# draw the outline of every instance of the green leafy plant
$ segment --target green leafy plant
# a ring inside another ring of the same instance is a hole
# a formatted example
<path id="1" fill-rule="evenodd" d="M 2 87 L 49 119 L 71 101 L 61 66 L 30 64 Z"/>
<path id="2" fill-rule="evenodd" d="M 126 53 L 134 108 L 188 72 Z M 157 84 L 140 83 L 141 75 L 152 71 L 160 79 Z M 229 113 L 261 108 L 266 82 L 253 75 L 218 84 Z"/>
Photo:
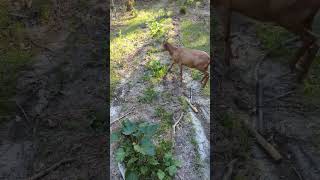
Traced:
<path id="1" fill-rule="evenodd" d="M 144 92 L 143 96 L 139 96 L 139 98 L 138 96 L 139 102 L 146 103 L 151 103 L 157 96 L 157 92 L 152 88 L 154 87 L 148 87 Z"/>
<path id="2" fill-rule="evenodd" d="M 193 69 L 191 71 L 191 76 L 193 80 L 201 80 L 202 76 L 203 76 L 201 72 L 197 70 Z"/>
<path id="3" fill-rule="evenodd" d="M 173 156 L 171 151 L 172 143 L 165 141 L 160 142 L 158 146 L 154 145 L 152 138 L 156 133 L 160 125 L 144 122 L 132 122 L 126 119 L 122 124 L 122 128 L 118 131 L 111 134 L 111 142 L 119 142 L 119 146 L 117 150 L 115 155 L 118 162 L 124 164 L 126 169 L 125 175 L 127 179 L 164 179 L 169 180 L 173 178 L 176 173 L 178 167 L 181 167 L 181 162 L 176 160 Z"/>
<path id="4" fill-rule="evenodd" d="M 163 108 L 161 107 L 157 107 L 155 110 L 155 115 L 161 119 L 160 130 L 162 132 L 164 132 L 172 127 L 173 124 L 172 123 L 173 114 L 167 111 Z"/>
<path id="5" fill-rule="evenodd" d="M 165 74 L 167 70 L 167 67 L 161 64 L 159 60 L 155 59 L 151 59 L 146 65 L 147 73 L 146 71 L 146 76 L 152 77 L 147 79 L 151 80 L 154 83 L 160 82 L 162 78 Z"/>
<path id="6" fill-rule="evenodd" d="M 163 26 L 160 22 L 156 21 L 151 21 L 153 22 L 147 23 L 147 24 L 150 31 L 152 37 L 162 37 L 164 35 L 165 31 Z"/>

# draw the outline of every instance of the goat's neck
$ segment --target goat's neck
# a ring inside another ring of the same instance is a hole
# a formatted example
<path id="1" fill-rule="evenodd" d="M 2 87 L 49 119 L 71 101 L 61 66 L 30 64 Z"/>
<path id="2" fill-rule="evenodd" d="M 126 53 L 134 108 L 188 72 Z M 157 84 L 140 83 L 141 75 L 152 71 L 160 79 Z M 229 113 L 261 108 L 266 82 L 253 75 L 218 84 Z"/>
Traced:
<path id="1" fill-rule="evenodd" d="M 173 56 L 173 52 L 178 48 L 170 44 L 168 44 L 167 49 L 171 56 L 172 54 Z"/>

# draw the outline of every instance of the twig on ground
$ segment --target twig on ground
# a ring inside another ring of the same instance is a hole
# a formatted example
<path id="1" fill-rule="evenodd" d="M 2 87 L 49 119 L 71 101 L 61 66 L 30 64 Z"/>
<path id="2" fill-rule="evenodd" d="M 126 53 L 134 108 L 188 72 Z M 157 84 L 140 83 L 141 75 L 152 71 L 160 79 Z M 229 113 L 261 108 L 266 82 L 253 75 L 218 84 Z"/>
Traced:
<path id="1" fill-rule="evenodd" d="M 26 113 L 22 107 L 17 101 L 16 104 L 19 108 L 23 114 L 25 119 L 29 125 L 31 123 Z"/>
<path id="2" fill-rule="evenodd" d="M 264 128 L 263 113 L 263 84 L 261 80 L 259 80 L 257 81 L 256 90 L 256 106 L 257 112 L 256 110 L 257 116 L 257 124 L 258 122 L 257 127 L 259 132 L 263 132 Z"/>
<path id="3" fill-rule="evenodd" d="M 28 18 L 28 16 L 22 14 L 14 13 L 9 13 L 9 15 L 21 18 Z"/>
<path id="4" fill-rule="evenodd" d="M 172 141 L 174 145 L 175 143 L 174 139 L 175 137 L 176 127 L 183 117 L 184 113 L 185 112 L 182 112 L 178 120 L 174 123 L 172 127 L 173 128 Z"/>
<path id="5" fill-rule="evenodd" d="M 192 87 L 190 87 L 190 101 L 192 104 L 192 98 L 193 100 L 192 95 Z"/>
<path id="6" fill-rule="evenodd" d="M 45 50 L 48 51 L 53 54 L 56 54 L 56 52 L 55 52 L 49 48 L 47 47 L 43 47 L 45 46 L 40 45 L 34 41 L 33 41 L 30 37 L 29 40 L 33 45 L 37 47 Z"/>
<path id="7" fill-rule="evenodd" d="M 111 122 L 110 125 L 114 124 L 113 123 L 122 119 L 128 115 L 134 112 L 135 107 L 132 107 L 134 108 L 130 108 L 132 109 L 127 113 L 120 117 Z"/>
<path id="8" fill-rule="evenodd" d="M 299 172 L 295 167 L 291 167 L 299 178 L 300 180 L 304 180 Z"/>
<path id="9" fill-rule="evenodd" d="M 41 178 L 46 175 L 60 166 L 64 164 L 69 163 L 76 160 L 74 159 L 76 158 L 68 158 L 70 159 L 65 159 L 58 162 L 54 164 L 50 167 L 42 171 L 41 171 L 38 173 L 29 178 L 26 179 L 28 180 L 36 180 Z"/>
<path id="10" fill-rule="evenodd" d="M 190 101 L 185 97 L 185 99 L 194 112 L 198 113 L 198 112 L 197 108 L 193 105 L 192 105 Z"/>
<path id="11" fill-rule="evenodd" d="M 251 134 L 255 137 L 257 141 L 268 153 L 274 160 L 278 162 L 279 161 L 283 158 L 282 157 L 280 153 L 268 142 L 266 141 L 264 137 L 259 134 L 250 124 L 246 119 L 242 119 L 244 124 Z M 250 118 L 246 118 L 248 119 Z"/>
<path id="12" fill-rule="evenodd" d="M 268 100 L 264 101 L 264 104 L 266 104 L 273 101 L 287 96 L 293 93 L 294 93 L 294 91 L 290 91 L 288 92 L 287 92 L 283 94 L 280 95 Z"/>
<path id="13" fill-rule="evenodd" d="M 233 170 L 234 165 L 238 160 L 239 159 L 234 159 L 227 165 L 227 169 L 228 168 L 226 173 L 224 174 L 223 179 L 224 180 L 230 180 L 231 178 L 231 177 Z"/>
<path id="14" fill-rule="evenodd" d="M 179 118 L 174 124 L 172 127 L 173 127 L 173 133 L 175 136 L 175 129 L 178 124 L 181 120 L 183 118 L 184 112 L 182 112 Z"/>

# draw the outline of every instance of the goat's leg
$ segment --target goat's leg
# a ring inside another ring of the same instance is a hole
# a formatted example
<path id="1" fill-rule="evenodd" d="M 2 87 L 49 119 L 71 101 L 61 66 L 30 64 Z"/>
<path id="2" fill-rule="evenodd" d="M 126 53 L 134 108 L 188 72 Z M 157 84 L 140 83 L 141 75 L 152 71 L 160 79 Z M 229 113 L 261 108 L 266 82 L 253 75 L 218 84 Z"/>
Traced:
<path id="1" fill-rule="evenodd" d="M 204 74 L 204 75 L 200 82 L 202 83 L 206 77 L 206 74 Z"/>
<path id="2" fill-rule="evenodd" d="M 163 78 L 164 79 L 165 79 L 169 71 L 171 71 L 172 68 L 175 63 L 173 62 L 170 66 Z"/>
<path id="3" fill-rule="evenodd" d="M 209 78 L 209 73 L 208 72 L 204 72 L 206 73 L 205 77 L 207 77 L 205 79 L 202 87 L 204 88 L 205 87 L 207 82 Z"/>
<path id="4" fill-rule="evenodd" d="M 305 62 L 304 62 L 301 64 L 302 68 L 302 70 L 298 77 L 298 82 L 302 82 L 303 80 L 306 76 L 307 75 L 311 65 L 316 56 L 317 53 L 319 49 L 319 46 L 315 44 L 313 44 L 310 49 L 309 49 L 305 58 Z"/>
<path id="5" fill-rule="evenodd" d="M 303 43 L 303 44 L 301 48 L 297 51 L 293 59 L 291 60 L 290 64 L 291 72 L 292 70 L 293 72 L 296 67 L 297 62 L 300 60 L 307 51 L 310 46 L 311 46 L 313 42 L 314 41 L 309 38 L 311 37 L 307 37 L 309 36 L 304 34 L 301 36 Z"/>
<path id="6" fill-rule="evenodd" d="M 182 78 L 183 74 L 182 75 L 183 68 L 181 63 L 180 66 L 180 74 L 181 84 L 183 80 L 183 76 Z"/>

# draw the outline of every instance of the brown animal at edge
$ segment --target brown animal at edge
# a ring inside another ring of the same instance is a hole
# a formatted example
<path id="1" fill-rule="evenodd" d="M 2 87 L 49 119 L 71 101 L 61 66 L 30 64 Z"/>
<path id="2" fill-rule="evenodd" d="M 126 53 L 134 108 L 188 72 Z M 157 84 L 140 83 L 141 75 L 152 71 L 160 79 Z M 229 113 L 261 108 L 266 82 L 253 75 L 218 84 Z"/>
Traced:
<path id="1" fill-rule="evenodd" d="M 290 66 L 292 70 L 300 65 L 301 73 L 298 77 L 298 81 L 302 81 L 307 74 L 311 64 L 315 57 L 320 46 L 316 44 L 317 39 L 312 32 L 312 26 L 313 20 L 320 7 L 320 0 L 214 0 L 213 4 L 220 14 L 221 15 L 224 28 L 225 54 L 225 61 L 226 65 L 230 66 L 230 58 L 233 57 L 231 48 L 230 31 L 230 20 L 232 11 L 238 12 L 248 17 L 264 22 L 271 22 L 283 27 L 300 37 L 303 43 L 302 47 L 297 52 L 291 61 Z"/>
<path id="2" fill-rule="evenodd" d="M 203 51 L 185 48 L 177 47 L 167 42 L 166 41 L 163 45 L 164 49 L 169 52 L 170 55 L 172 60 L 172 63 L 164 77 L 165 78 L 167 74 L 172 68 L 174 64 L 178 64 L 180 67 L 180 78 L 182 83 L 182 79 L 183 81 L 182 74 L 183 66 L 188 66 L 186 67 L 194 68 L 204 73 L 204 77 L 202 78 L 201 83 L 203 83 L 204 88 L 209 78 L 208 68 L 210 64 L 210 57 L 207 53 Z"/>

